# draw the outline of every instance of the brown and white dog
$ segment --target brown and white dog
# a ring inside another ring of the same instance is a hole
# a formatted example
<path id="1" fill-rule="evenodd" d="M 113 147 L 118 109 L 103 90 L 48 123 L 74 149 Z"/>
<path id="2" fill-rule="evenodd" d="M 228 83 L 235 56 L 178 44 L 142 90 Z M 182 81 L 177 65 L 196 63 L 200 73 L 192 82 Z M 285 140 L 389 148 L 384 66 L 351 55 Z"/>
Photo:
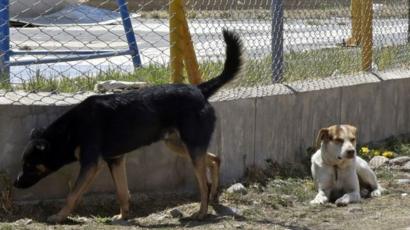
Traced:
<path id="1" fill-rule="evenodd" d="M 357 128 L 350 125 L 334 125 L 327 128 L 321 128 L 316 140 L 317 147 L 321 146 L 311 158 L 311 171 L 318 193 L 314 199 L 309 203 L 314 204 L 323 204 L 327 202 L 334 202 L 338 206 L 342 206 L 360 201 L 362 197 L 376 197 L 381 195 L 382 189 L 377 181 L 376 175 L 370 168 L 366 161 L 356 155 L 356 149 Z"/>

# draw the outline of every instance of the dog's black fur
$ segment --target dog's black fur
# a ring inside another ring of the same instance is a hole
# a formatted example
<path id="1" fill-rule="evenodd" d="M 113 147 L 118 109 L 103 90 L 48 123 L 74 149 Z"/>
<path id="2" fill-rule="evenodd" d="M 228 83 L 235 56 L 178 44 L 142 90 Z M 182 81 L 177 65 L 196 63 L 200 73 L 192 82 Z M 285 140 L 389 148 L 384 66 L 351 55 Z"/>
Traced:
<path id="1" fill-rule="evenodd" d="M 223 35 L 227 44 L 226 53 L 226 59 L 223 71 L 219 76 L 197 86 L 182 84 L 170 84 L 145 88 L 121 94 L 98 95 L 89 97 L 71 109 L 43 130 L 34 130 L 31 135 L 30 140 L 23 154 L 23 170 L 15 181 L 15 188 L 27 188 L 37 183 L 40 179 L 57 170 L 66 164 L 79 160 L 82 169 L 97 164 L 100 158 L 109 161 L 133 150 L 160 140 L 168 133 L 176 131 L 184 144 L 193 162 L 206 153 L 214 128 L 216 119 L 214 110 L 207 99 L 215 93 L 218 89 L 237 75 L 241 67 L 241 55 L 242 49 L 239 37 L 232 32 L 224 31 Z M 74 153 L 76 148 L 80 148 L 80 155 L 76 157 Z"/>

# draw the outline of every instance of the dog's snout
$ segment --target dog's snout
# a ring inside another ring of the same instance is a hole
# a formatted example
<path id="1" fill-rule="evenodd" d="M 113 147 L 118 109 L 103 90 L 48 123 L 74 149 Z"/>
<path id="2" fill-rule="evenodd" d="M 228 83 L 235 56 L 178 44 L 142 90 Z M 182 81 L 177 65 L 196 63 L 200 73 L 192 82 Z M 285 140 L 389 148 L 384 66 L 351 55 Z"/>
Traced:
<path id="1" fill-rule="evenodd" d="M 347 150 L 346 153 L 347 157 L 351 158 L 354 157 L 355 153 L 355 150 L 353 149 L 349 149 L 351 150 Z"/>

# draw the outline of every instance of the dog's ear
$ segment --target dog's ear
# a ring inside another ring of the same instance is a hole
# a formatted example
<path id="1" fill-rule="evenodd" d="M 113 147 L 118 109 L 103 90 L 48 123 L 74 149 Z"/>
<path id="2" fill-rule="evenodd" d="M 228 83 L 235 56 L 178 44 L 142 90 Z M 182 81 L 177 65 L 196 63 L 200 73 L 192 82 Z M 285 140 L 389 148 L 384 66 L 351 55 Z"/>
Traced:
<path id="1" fill-rule="evenodd" d="M 44 128 L 33 128 L 30 133 L 30 139 L 33 139 L 40 138 L 43 134 L 45 130 Z"/>
<path id="2" fill-rule="evenodd" d="M 323 140 L 327 141 L 330 140 L 330 136 L 329 129 L 327 128 L 321 128 L 319 131 L 319 132 L 317 136 L 315 145 L 318 150 L 320 147 L 321 141 Z"/>

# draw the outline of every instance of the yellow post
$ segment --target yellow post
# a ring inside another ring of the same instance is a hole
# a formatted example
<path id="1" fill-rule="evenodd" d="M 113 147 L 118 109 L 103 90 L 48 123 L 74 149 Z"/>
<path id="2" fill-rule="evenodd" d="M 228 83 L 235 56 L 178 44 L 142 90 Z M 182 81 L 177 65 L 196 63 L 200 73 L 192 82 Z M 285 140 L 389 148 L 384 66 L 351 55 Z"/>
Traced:
<path id="1" fill-rule="evenodd" d="M 170 53 L 171 62 L 172 78 L 172 82 L 177 83 L 183 82 L 183 60 L 184 60 L 186 68 L 188 75 L 188 79 L 191 84 L 197 84 L 201 83 L 201 75 L 199 71 L 199 66 L 196 57 L 189 30 L 188 23 L 186 17 L 184 4 L 183 0 L 172 0 L 170 3 L 170 44 L 171 48 Z"/>
<path id="2" fill-rule="evenodd" d="M 184 53 L 183 51 L 184 57 L 184 61 L 188 75 L 188 79 L 191 84 L 195 84 L 196 85 L 202 82 L 200 70 L 199 72 L 199 66 L 197 61 L 195 52 L 194 48 L 190 34 L 188 24 L 186 18 L 183 19 L 185 19 L 182 28 L 182 33 L 184 38 L 182 42 L 182 47 L 184 47 Z"/>
<path id="3" fill-rule="evenodd" d="M 172 73 L 171 74 L 171 79 L 173 83 L 179 83 L 183 82 L 183 52 L 180 41 L 181 39 L 180 28 L 181 18 L 183 18 L 183 11 L 179 10 L 182 4 L 182 0 L 172 0 L 169 5 L 169 13 L 170 35 L 170 64 Z"/>
<path id="4" fill-rule="evenodd" d="M 362 54 L 362 70 L 365 71 L 369 71 L 371 70 L 372 62 L 372 47 L 373 43 L 372 38 L 372 33 L 373 11 L 373 1 L 371 0 L 362 0 L 363 4 L 362 12 L 362 16 L 361 20 L 362 24 L 361 34 Z"/>
<path id="5" fill-rule="evenodd" d="M 352 36 L 348 42 L 347 46 L 357 46 L 360 44 L 361 40 L 361 36 L 360 32 L 361 28 L 361 14 L 362 6 L 361 1 L 363 0 L 351 0 L 351 4 L 352 24 Z"/>

